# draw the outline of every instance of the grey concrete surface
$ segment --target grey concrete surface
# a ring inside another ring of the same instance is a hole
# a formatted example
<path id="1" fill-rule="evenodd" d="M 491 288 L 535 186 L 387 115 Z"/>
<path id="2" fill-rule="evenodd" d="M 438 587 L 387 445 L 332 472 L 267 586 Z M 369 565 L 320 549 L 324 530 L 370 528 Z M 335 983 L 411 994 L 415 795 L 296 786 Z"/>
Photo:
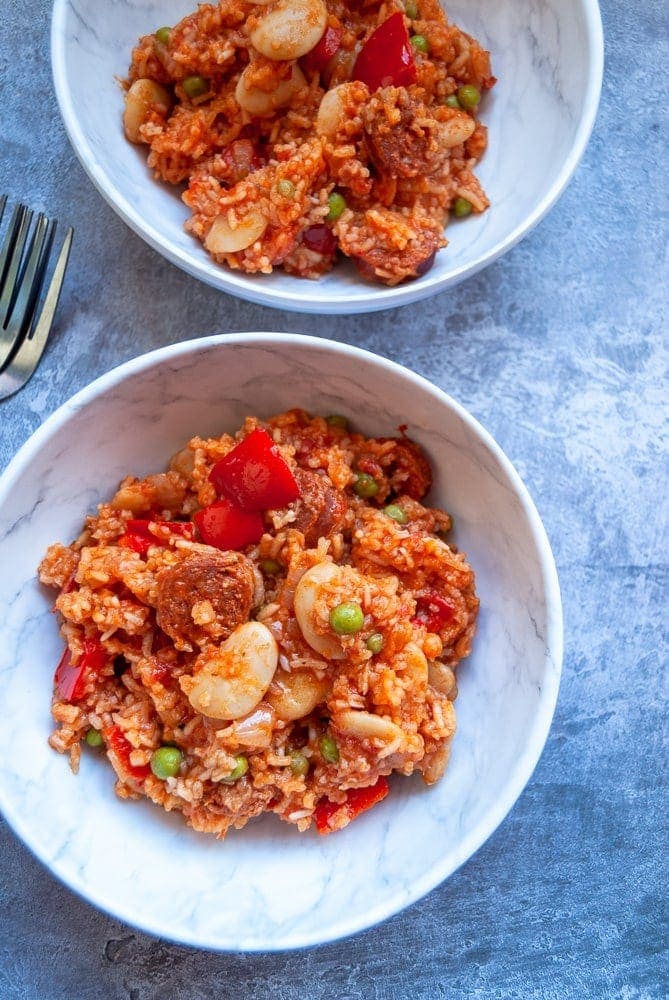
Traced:
<path id="1" fill-rule="evenodd" d="M 44 0 L 4 0 L 0 22 L 0 190 L 45 208 L 76 227 L 76 241 L 57 327 L 40 370 L 26 391 L 0 406 L 0 469 L 56 406 L 98 374 L 157 345 L 226 330 L 266 329 L 317 332 L 385 354 L 432 379 L 453 394 L 487 426 L 513 460 L 534 496 L 554 547 L 565 604 L 566 658 L 559 703 L 546 750 L 528 787 L 500 829 L 457 874 L 409 910 L 357 937 L 303 953 L 239 957 L 193 951 L 152 939 L 90 908 L 52 879 L 0 820 L 0 997 L 4 1000 L 156 1000 L 166 998 L 425 1000 L 444 997 L 654 1000 L 667 995 L 666 595 L 667 569 L 666 8 L 662 0 L 603 0 L 608 64 L 600 114 L 586 157 L 564 198 L 537 230 L 503 260 L 453 291 L 392 313 L 326 320 L 275 312 L 221 295 L 185 276 L 148 248 L 106 207 L 74 160 L 55 106 L 48 61 L 49 4 Z"/>

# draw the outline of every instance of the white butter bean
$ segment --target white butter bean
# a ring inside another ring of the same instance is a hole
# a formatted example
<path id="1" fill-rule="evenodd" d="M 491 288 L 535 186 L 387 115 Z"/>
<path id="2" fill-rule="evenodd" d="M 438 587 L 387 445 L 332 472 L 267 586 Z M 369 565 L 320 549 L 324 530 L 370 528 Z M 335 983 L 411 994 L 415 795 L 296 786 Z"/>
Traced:
<path id="1" fill-rule="evenodd" d="M 307 53 L 317 45 L 325 31 L 327 24 L 327 10 L 323 0 L 279 0 L 264 12 L 261 22 L 250 32 L 250 40 L 255 49 L 269 59 L 275 61 L 291 61 Z"/>
<path id="2" fill-rule="evenodd" d="M 451 742 L 449 741 L 430 754 L 426 754 L 420 766 L 424 782 L 429 785 L 433 784 L 443 776 L 450 757 L 451 747 Z"/>
<path id="3" fill-rule="evenodd" d="M 297 621 L 305 641 L 318 653 L 328 659 L 342 659 L 346 656 L 339 638 L 332 630 L 324 634 L 317 630 L 317 623 L 315 615 L 315 603 L 325 588 L 331 586 L 341 574 L 341 569 L 331 563 L 319 563 L 304 574 L 297 585 L 294 597 L 294 608 Z"/>
<path id="4" fill-rule="evenodd" d="M 360 739 L 376 739 L 386 743 L 390 743 L 403 740 L 404 736 L 402 729 L 390 720 L 365 711 L 349 710 L 337 714 L 332 721 L 339 730 Z"/>
<path id="5" fill-rule="evenodd" d="M 316 130 L 317 134 L 326 138 L 332 138 L 343 123 L 345 116 L 345 105 L 347 98 L 347 91 L 358 86 L 353 83 L 343 83 L 326 92 L 321 101 L 316 120 Z"/>
<path id="6" fill-rule="evenodd" d="M 278 109 L 288 105 L 295 93 L 306 87 L 307 83 L 303 73 L 298 66 L 294 65 L 291 69 L 291 76 L 287 79 L 282 81 L 271 91 L 262 90 L 252 86 L 248 88 L 247 83 L 250 67 L 246 68 L 239 79 L 235 92 L 236 99 L 243 111 L 253 118 L 269 117 Z"/>
<path id="7" fill-rule="evenodd" d="M 209 718 L 224 720 L 239 719 L 254 709 L 262 699 L 273 678 L 278 662 L 278 647 L 269 629 L 260 622 L 250 621 L 239 626 L 219 648 L 208 650 L 199 657 L 196 663 L 194 675 L 181 677 L 180 684 L 194 709 Z"/>
<path id="8" fill-rule="evenodd" d="M 150 79 L 143 78 L 135 81 L 129 89 L 125 99 L 125 107 L 123 120 L 126 138 L 133 143 L 141 143 L 140 128 L 144 123 L 153 107 L 167 113 L 172 108 L 172 98 L 166 88 Z"/>
<path id="9" fill-rule="evenodd" d="M 429 663 L 429 683 L 436 691 L 446 696 L 450 700 L 454 700 L 457 695 L 457 685 L 455 675 L 452 669 L 447 665 L 440 661 L 431 661 Z"/>
<path id="10" fill-rule="evenodd" d="M 293 721 L 307 716 L 321 703 L 325 700 L 330 688 L 330 682 L 326 679 L 319 679 L 309 671 L 289 671 L 278 670 L 275 675 L 271 686 L 265 699 L 274 709 L 278 718 L 284 721 Z"/>
<path id="11" fill-rule="evenodd" d="M 476 127 L 476 123 L 474 119 L 463 112 L 457 112 L 454 116 L 440 125 L 439 134 L 440 145 L 446 148 L 451 148 L 465 142 L 474 132 Z"/>
<path id="12" fill-rule="evenodd" d="M 262 236 L 267 228 L 268 222 L 264 215 L 256 209 L 251 209 L 236 225 L 232 226 L 227 215 L 221 215 L 216 217 L 204 241 L 206 249 L 213 254 L 222 254 L 238 252 L 248 248 Z"/>

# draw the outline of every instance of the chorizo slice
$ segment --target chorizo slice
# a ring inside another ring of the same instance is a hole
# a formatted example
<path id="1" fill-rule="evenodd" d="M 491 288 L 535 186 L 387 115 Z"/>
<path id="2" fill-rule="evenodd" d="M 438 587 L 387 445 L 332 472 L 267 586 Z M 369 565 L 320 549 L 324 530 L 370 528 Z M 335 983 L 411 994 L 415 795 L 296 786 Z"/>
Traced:
<path id="1" fill-rule="evenodd" d="M 335 232 L 338 238 L 340 251 L 352 258 L 361 276 L 368 280 L 379 281 L 390 286 L 422 276 L 433 266 L 438 249 L 447 245 L 441 227 L 427 216 L 414 213 L 410 216 L 386 208 L 376 207 L 361 213 L 346 213 L 344 226 L 335 224 Z"/>
<path id="2" fill-rule="evenodd" d="M 188 648 L 204 639 L 225 639 L 242 623 L 248 620 L 252 607 L 258 603 L 258 578 L 252 562 L 243 554 L 229 551 L 201 550 L 187 552 L 176 563 L 159 572 L 157 580 L 156 610 L 158 626 L 174 641 L 177 648 Z"/>
<path id="3" fill-rule="evenodd" d="M 443 155 L 438 139 L 439 123 L 432 117 L 424 103 L 410 96 L 405 88 L 385 87 L 374 93 L 363 109 L 362 116 L 367 144 L 372 161 L 382 175 L 409 178 L 431 174 L 439 157 Z"/>
<path id="4" fill-rule="evenodd" d="M 347 510 L 347 502 L 345 496 L 331 485 L 323 476 L 307 470 L 297 469 L 295 475 L 302 495 L 295 505 L 296 516 L 292 526 L 303 533 L 307 547 L 314 547 L 320 538 L 329 536 L 341 525 Z"/>

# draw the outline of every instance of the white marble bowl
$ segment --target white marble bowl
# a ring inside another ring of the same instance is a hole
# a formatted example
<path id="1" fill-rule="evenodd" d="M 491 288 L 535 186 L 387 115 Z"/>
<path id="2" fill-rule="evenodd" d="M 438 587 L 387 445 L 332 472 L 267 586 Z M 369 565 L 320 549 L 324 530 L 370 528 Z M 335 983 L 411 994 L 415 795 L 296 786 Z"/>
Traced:
<path id="1" fill-rule="evenodd" d="M 482 427 L 449 397 L 422 378 L 378 356 L 329 341 L 286 334 L 234 334 L 169 346 L 129 362 L 101 377 L 57 410 L 24 446 L 0 479 L 0 601 L 3 610 L 0 652 L 3 722 L 0 728 L 0 808 L 15 831 L 54 874 L 95 905 L 151 933 L 201 947 L 236 950 L 273 950 L 321 943 L 364 929 L 423 896 L 465 862 L 501 822 L 529 779 L 547 737 L 558 689 L 562 648 L 561 606 L 556 572 L 549 544 L 533 503 L 511 464 Z M 70 772 L 67 760 L 48 748 L 52 676 L 63 646 L 51 608 L 54 595 L 38 585 L 35 570 L 49 542 L 77 537 L 84 515 L 112 493 L 122 476 L 160 471 L 171 454 L 193 434 L 212 435 L 237 428 L 246 413 L 268 415 L 298 405 L 318 413 L 345 413 L 368 435 L 390 435 L 403 423 L 429 455 L 437 474 L 431 501 L 454 513 L 456 543 L 466 552 L 476 572 L 482 611 L 473 654 L 459 670 L 458 727 L 451 763 L 442 781 L 428 789 L 418 776 L 393 779 L 389 797 L 342 832 L 325 837 L 299 832 L 269 815 L 220 842 L 188 829 L 178 814 L 168 815 L 149 802 L 122 802 L 114 796 L 112 771 L 104 756 L 86 751 L 77 777 Z"/>
<path id="2" fill-rule="evenodd" d="M 182 229 L 189 212 L 176 191 L 153 180 L 147 167 L 145 150 L 128 144 L 121 129 L 122 93 L 116 79 L 126 74 L 131 50 L 138 37 L 176 20 L 195 7 L 195 0 L 135 0 L 131 3 L 110 3 L 97 0 L 55 0 L 52 31 L 52 57 L 56 92 L 67 131 L 79 159 L 101 193 L 131 227 L 154 248 L 183 270 L 224 291 L 266 305 L 299 311 L 331 314 L 372 311 L 406 304 L 445 289 L 486 266 L 518 242 L 543 217 L 564 190 L 584 151 L 598 107 L 603 65 L 602 28 L 597 0 L 515 0 L 505 3 L 482 0 L 444 0 L 451 19 L 489 46 L 499 83 L 485 100 L 481 116 L 490 129 L 490 148 L 476 171 L 492 201 L 492 209 L 482 217 L 471 217 L 448 227 L 449 246 L 440 252 L 432 270 L 421 279 L 391 289 L 364 282 L 347 262 L 316 283 L 282 274 L 248 276 L 215 265 L 201 245 Z"/>

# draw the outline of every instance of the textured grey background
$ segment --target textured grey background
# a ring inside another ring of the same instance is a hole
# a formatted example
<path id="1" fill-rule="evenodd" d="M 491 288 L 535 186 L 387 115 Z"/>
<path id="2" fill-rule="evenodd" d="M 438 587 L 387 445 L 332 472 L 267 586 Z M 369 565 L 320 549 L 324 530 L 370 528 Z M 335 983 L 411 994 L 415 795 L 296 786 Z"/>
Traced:
<path id="1" fill-rule="evenodd" d="M 158 942 L 95 911 L 53 880 L 0 821 L 0 997 L 58 1000 L 188 998 L 382 998 L 499 997 L 648 999 L 667 995 L 666 609 L 667 578 L 666 267 L 666 8 L 662 0 L 603 0 L 608 62 L 601 111 L 586 158 L 561 203 L 534 233 L 499 263 L 451 292 L 399 311 L 353 318 L 319 319 L 275 312 L 224 296 L 181 274 L 132 234 L 99 197 L 76 162 L 59 121 L 48 64 L 49 4 L 43 0 L 3 0 L 0 22 L 0 188 L 75 225 L 76 241 L 57 326 L 41 368 L 27 389 L 0 407 L 0 469 L 54 408 L 94 377 L 127 359 L 162 344 L 229 329 L 317 332 L 385 354 L 429 377 L 454 395 L 487 426 L 513 460 L 534 496 L 555 549 L 565 604 L 566 660 L 555 721 L 539 768 L 508 819 L 473 859 L 425 900 L 375 929 L 332 946 L 272 956 L 216 956 Z"/>

